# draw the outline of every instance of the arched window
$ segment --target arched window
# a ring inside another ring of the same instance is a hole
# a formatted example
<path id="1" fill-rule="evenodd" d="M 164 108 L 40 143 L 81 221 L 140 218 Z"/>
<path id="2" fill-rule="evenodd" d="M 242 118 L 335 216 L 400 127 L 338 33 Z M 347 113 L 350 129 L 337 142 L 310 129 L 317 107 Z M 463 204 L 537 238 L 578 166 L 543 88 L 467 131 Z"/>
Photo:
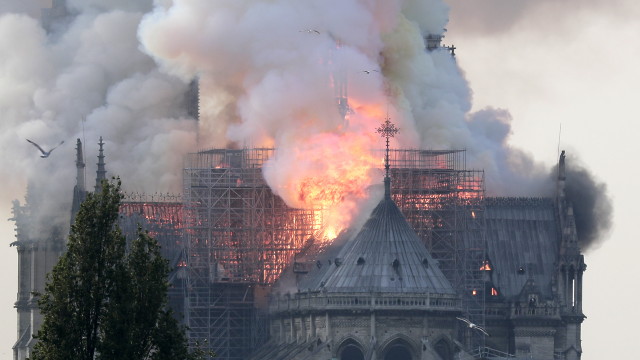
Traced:
<path id="1" fill-rule="evenodd" d="M 411 348 L 407 342 L 401 339 L 396 339 L 386 347 L 383 353 L 383 360 L 413 360 L 414 358 L 412 353 Z"/>
<path id="2" fill-rule="evenodd" d="M 347 340 L 342 344 L 338 353 L 338 358 L 341 360 L 364 360 L 364 354 L 358 343 L 353 340 Z"/>

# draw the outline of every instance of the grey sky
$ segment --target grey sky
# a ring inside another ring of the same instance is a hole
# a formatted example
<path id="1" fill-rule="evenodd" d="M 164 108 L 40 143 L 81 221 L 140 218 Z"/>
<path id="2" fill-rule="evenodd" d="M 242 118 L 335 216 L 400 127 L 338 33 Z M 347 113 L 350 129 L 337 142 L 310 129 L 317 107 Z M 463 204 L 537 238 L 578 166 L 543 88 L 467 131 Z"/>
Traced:
<path id="1" fill-rule="evenodd" d="M 459 33 L 473 35 L 490 35 L 510 31 L 515 27 L 528 23 L 531 15 L 538 13 L 546 13 L 546 19 L 553 19 L 557 25 L 571 20 L 573 15 L 582 12 L 602 12 L 615 11 L 623 6 L 624 0 L 565 0 L 561 1 L 547 0 L 448 0 L 447 2 L 451 7 L 449 28 Z M 546 27 L 553 26 L 549 23 L 538 25 Z"/>

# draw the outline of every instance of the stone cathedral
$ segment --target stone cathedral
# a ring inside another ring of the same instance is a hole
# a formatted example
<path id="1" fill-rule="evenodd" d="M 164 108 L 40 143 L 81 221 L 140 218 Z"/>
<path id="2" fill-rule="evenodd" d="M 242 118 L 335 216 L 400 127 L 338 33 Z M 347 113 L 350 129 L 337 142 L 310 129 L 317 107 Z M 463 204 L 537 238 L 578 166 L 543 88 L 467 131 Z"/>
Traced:
<path id="1" fill-rule="evenodd" d="M 342 235 L 348 240 L 338 241 L 315 260 L 309 271 L 290 271 L 273 291 L 270 303 L 270 341 L 253 354 L 252 359 L 428 360 L 443 360 L 489 358 L 530 359 L 581 359 L 580 327 L 585 317 L 582 311 L 582 282 L 585 265 L 579 247 L 572 207 L 565 197 L 565 152 L 560 158 L 556 198 L 488 198 L 486 210 L 486 254 L 480 268 L 484 286 L 467 294 L 459 293 L 449 282 L 390 196 L 389 178 L 385 178 L 385 195 L 358 233 Z M 470 320 L 463 310 L 464 296 L 482 297 L 480 324 Z"/>

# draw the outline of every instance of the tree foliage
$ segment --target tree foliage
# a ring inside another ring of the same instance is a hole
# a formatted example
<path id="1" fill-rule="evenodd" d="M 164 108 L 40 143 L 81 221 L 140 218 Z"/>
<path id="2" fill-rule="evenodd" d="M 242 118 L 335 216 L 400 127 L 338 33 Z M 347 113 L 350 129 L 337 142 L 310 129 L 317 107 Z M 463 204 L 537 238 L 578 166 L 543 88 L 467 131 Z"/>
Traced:
<path id="1" fill-rule="evenodd" d="M 94 360 L 148 359 L 153 360 L 176 359 L 191 360 L 201 356 L 201 352 L 189 353 L 184 328 L 179 325 L 167 308 L 168 263 L 161 255 L 158 243 L 139 228 L 137 238 L 132 241 L 128 250 L 126 240 L 117 224 L 120 203 L 122 198 L 120 180 L 109 183 L 104 181 L 101 194 L 90 194 L 82 205 L 71 228 L 67 249 L 49 275 L 45 290 L 39 301 L 43 321 L 31 359 L 36 360 Z"/>

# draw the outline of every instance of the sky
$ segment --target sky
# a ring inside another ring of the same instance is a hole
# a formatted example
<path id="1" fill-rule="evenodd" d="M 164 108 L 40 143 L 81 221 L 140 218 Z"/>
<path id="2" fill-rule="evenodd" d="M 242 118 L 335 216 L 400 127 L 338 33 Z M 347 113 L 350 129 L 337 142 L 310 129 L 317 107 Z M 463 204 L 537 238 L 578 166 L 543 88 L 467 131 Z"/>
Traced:
<path id="1" fill-rule="evenodd" d="M 587 316 L 583 326 L 583 360 L 627 357 L 624 347 L 610 344 L 632 344 L 636 333 L 634 326 L 640 319 L 635 312 L 615 309 L 633 309 L 640 292 L 633 282 L 640 275 L 633 258 L 640 248 L 632 233 L 639 196 L 631 190 L 639 170 L 633 167 L 636 155 L 640 153 L 640 143 L 635 138 L 638 127 L 634 121 L 638 113 L 635 98 L 639 93 L 640 73 L 635 63 L 640 54 L 640 47 L 635 36 L 640 33 L 640 4 L 630 0 L 568 0 L 560 2 L 548 0 L 448 0 L 451 10 L 444 43 L 456 45 L 457 60 L 473 92 L 472 112 L 488 107 L 507 110 L 511 118 L 511 132 L 508 139 L 509 144 L 549 167 L 556 163 L 559 148 L 577 156 L 599 181 L 604 182 L 613 201 L 613 227 L 598 247 L 585 253 L 586 269 L 584 284 L 584 311 Z M 17 258 L 15 249 L 8 246 L 14 239 L 13 223 L 4 219 L 10 218 L 10 202 L 13 198 L 22 200 L 24 190 L 18 186 L 11 193 L 12 199 L 4 195 L 0 199 L 7 204 L 0 206 L 0 233 L 7 247 L 0 249 L 0 263 L 5 272 L 0 284 L 6 290 L 0 300 L 0 317 L 4 325 L 0 327 L 0 359 L 11 358 L 11 347 L 16 340 L 14 300 L 17 289 Z M 2 183 L 15 185 L 8 172 L 0 172 Z M 72 154 L 70 146 L 65 150 L 65 154 Z M 8 151 L 6 147 L 0 147 L 0 151 Z M 162 77 L 152 74 L 155 80 Z"/>

